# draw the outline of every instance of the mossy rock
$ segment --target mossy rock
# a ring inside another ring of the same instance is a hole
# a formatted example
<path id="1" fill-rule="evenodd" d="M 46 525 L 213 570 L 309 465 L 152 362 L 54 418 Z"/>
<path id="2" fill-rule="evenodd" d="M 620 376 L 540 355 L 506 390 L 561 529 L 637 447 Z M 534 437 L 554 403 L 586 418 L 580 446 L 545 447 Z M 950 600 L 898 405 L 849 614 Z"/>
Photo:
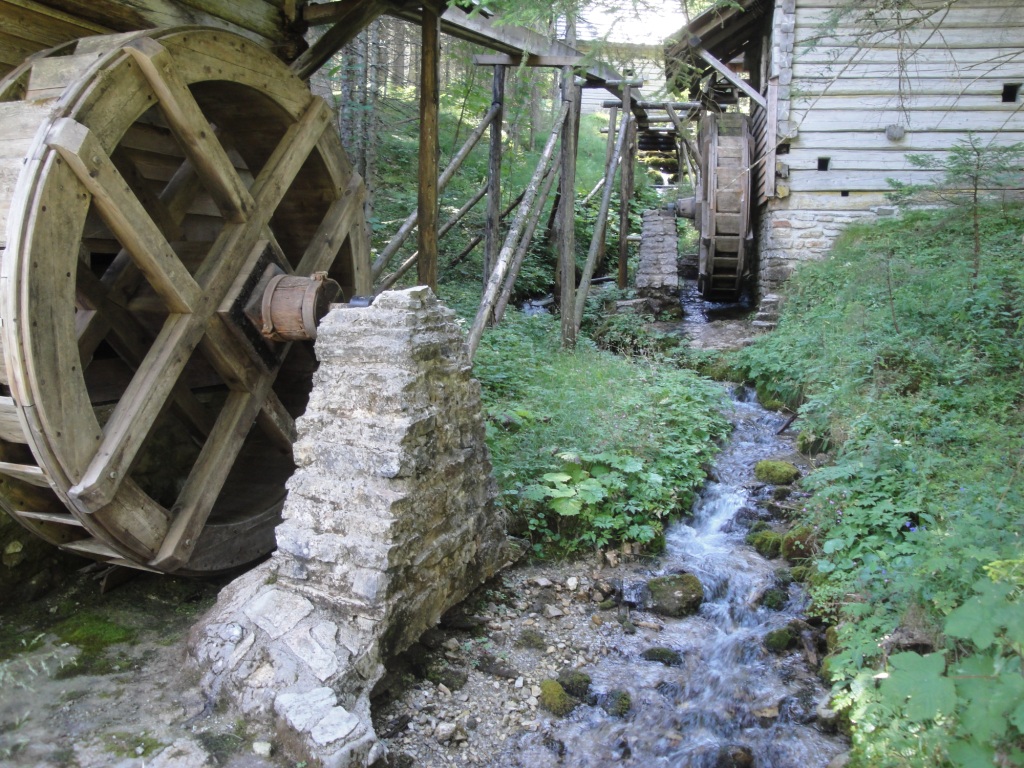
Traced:
<path id="1" fill-rule="evenodd" d="M 444 685 L 451 691 L 459 691 L 468 681 L 468 674 L 466 670 L 457 667 L 445 666 L 438 674 L 437 682 Z"/>
<path id="2" fill-rule="evenodd" d="M 816 541 L 816 533 L 812 527 L 806 526 L 800 526 L 790 530 L 782 537 L 781 554 L 792 563 L 798 563 L 810 557 L 813 553 Z"/>
<path id="3" fill-rule="evenodd" d="M 800 470 L 790 462 L 778 460 L 763 460 L 757 462 L 755 466 L 755 476 L 759 481 L 776 485 L 787 485 L 796 481 L 800 476 Z"/>
<path id="4" fill-rule="evenodd" d="M 598 608 L 601 610 L 610 610 L 615 608 L 617 604 L 614 599 L 608 599 L 603 601 L 598 604 Z"/>
<path id="5" fill-rule="evenodd" d="M 609 692 L 601 701 L 601 706 L 607 714 L 617 717 L 623 717 L 628 714 L 631 708 L 631 697 L 629 693 L 625 691 L 616 689 Z"/>
<path id="6" fill-rule="evenodd" d="M 680 666 L 682 663 L 682 656 L 676 651 L 666 647 L 653 647 L 644 651 L 641 655 L 645 660 L 660 663 L 666 666 Z"/>
<path id="7" fill-rule="evenodd" d="M 768 522 L 761 520 L 755 522 L 751 525 L 749 529 L 749 533 L 755 533 L 763 531 L 770 530 L 771 528 Z"/>
<path id="8" fill-rule="evenodd" d="M 574 670 L 567 669 L 561 671 L 558 676 L 557 681 L 567 693 L 576 698 L 582 700 L 586 700 L 590 692 L 591 677 L 587 674 L 578 670 Z"/>
<path id="9" fill-rule="evenodd" d="M 729 364 L 726 358 L 722 357 L 717 357 L 710 360 L 698 363 L 696 370 L 704 376 L 718 382 L 734 382 L 743 381 L 745 377 L 742 370 Z"/>
<path id="10" fill-rule="evenodd" d="M 783 537 L 779 533 L 769 530 L 765 530 L 748 534 L 745 541 L 752 546 L 763 557 L 769 559 L 773 559 L 778 557 L 781 551 Z"/>
<path id="11" fill-rule="evenodd" d="M 795 581 L 792 568 L 787 567 L 781 567 L 776 569 L 774 576 L 776 584 L 780 589 L 785 589 Z"/>
<path id="12" fill-rule="evenodd" d="M 755 388 L 758 401 L 763 408 L 770 410 L 779 410 L 785 407 L 786 403 L 772 390 L 765 383 L 758 383 Z"/>
<path id="13" fill-rule="evenodd" d="M 796 639 L 791 631 L 787 626 L 767 633 L 764 639 L 764 645 L 766 649 L 774 653 L 782 653 L 794 646 Z"/>
<path id="14" fill-rule="evenodd" d="M 801 583 L 806 583 L 810 578 L 812 571 L 812 567 L 807 565 L 795 565 L 789 570 L 794 581 Z"/>
<path id="15" fill-rule="evenodd" d="M 699 580 L 694 574 L 680 573 L 651 579 L 647 584 L 651 597 L 650 609 L 656 613 L 677 618 L 694 614 L 698 611 L 704 599 L 704 590 Z"/>
<path id="16" fill-rule="evenodd" d="M 545 650 L 547 647 L 547 642 L 542 633 L 531 628 L 526 628 L 520 632 L 517 643 L 520 647 L 524 647 L 539 650 Z"/>
<path id="17" fill-rule="evenodd" d="M 832 674 L 832 668 L 834 664 L 834 658 L 835 654 L 831 653 L 822 658 L 818 671 L 819 678 L 827 685 L 831 685 L 833 683 Z"/>
<path id="18" fill-rule="evenodd" d="M 777 588 L 770 588 L 763 593 L 759 601 L 760 605 L 770 610 L 779 611 L 784 608 L 788 599 L 787 593 L 781 589 Z"/>
<path id="19" fill-rule="evenodd" d="M 577 703 L 565 690 L 558 681 L 551 679 L 546 679 L 540 682 L 541 693 L 539 700 L 541 707 L 559 717 L 563 717 L 571 712 L 575 707 Z"/>

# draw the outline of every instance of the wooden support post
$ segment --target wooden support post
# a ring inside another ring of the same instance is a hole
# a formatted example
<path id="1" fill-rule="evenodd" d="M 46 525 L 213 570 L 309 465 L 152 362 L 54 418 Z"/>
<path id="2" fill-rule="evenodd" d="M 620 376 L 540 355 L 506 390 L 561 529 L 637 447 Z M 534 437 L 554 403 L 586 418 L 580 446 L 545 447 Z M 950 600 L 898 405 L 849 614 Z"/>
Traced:
<path id="1" fill-rule="evenodd" d="M 418 201 L 418 249 L 420 256 L 417 263 L 419 283 L 437 291 L 437 243 L 439 140 L 438 128 L 439 100 L 440 17 L 434 9 L 425 5 L 422 11 L 422 44 L 420 98 L 419 186 Z"/>
<path id="2" fill-rule="evenodd" d="M 618 273 L 617 285 L 621 289 L 626 289 L 628 280 L 629 208 L 633 193 L 634 183 L 636 135 L 636 122 L 631 120 L 627 126 L 627 131 L 625 153 L 621 163 L 620 178 L 620 211 Z"/>
<path id="3" fill-rule="evenodd" d="M 632 192 L 632 169 L 633 165 L 632 154 L 633 122 L 627 121 L 622 128 L 626 131 L 625 144 L 622 151 L 620 167 L 620 201 L 619 224 L 618 275 L 617 284 L 620 289 L 626 288 L 627 278 L 628 245 L 629 223 L 629 204 Z M 622 109 L 625 113 L 630 107 L 631 89 L 627 84 L 623 91 Z"/>
<path id="4" fill-rule="evenodd" d="M 489 280 L 483 294 L 479 308 L 469 333 L 468 344 L 470 359 L 474 356 L 485 328 L 491 316 L 494 305 L 504 280 L 511 257 L 518 241 L 526 218 L 538 193 L 541 181 L 550 166 L 554 153 L 554 146 L 564 126 L 570 107 L 569 103 L 563 103 L 562 107 L 543 151 L 537 168 L 527 187 Z"/>
<path id="5" fill-rule="evenodd" d="M 577 331 L 581 323 L 591 279 L 597 262 L 599 246 L 603 241 L 603 230 L 606 224 L 613 184 L 611 182 L 623 150 L 627 129 L 631 114 L 625 110 L 621 118 L 617 141 L 613 156 L 607 167 L 605 176 L 608 180 L 605 185 L 592 239 L 575 299 L 575 305 L 572 315 Z"/>
<path id="6" fill-rule="evenodd" d="M 575 187 L 577 132 L 579 123 L 579 100 L 580 90 L 575 84 L 575 77 L 572 67 L 565 67 L 562 72 L 562 89 L 563 109 L 567 115 L 563 126 L 559 162 L 560 167 L 557 252 L 560 281 L 560 300 L 561 338 L 562 348 L 575 349 L 578 325 L 574 322 L 575 294 Z"/>
<path id="7" fill-rule="evenodd" d="M 557 171 L 552 167 L 548 171 L 524 232 L 513 259 L 503 288 L 494 310 L 494 323 L 498 323 L 503 319 L 504 313 L 511 298 L 515 283 L 527 253 L 545 204 L 550 194 Z"/>
<path id="8" fill-rule="evenodd" d="M 502 153 L 502 137 L 505 66 L 497 65 L 493 69 L 492 92 L 492 109 L 497 111 L 490 125 L 490 145 L 487 188 L 488 202 L 485 230 L 485 244 L 482 277 L 484 287 L 497 258 L 500 247 L 501 171 Z"/>

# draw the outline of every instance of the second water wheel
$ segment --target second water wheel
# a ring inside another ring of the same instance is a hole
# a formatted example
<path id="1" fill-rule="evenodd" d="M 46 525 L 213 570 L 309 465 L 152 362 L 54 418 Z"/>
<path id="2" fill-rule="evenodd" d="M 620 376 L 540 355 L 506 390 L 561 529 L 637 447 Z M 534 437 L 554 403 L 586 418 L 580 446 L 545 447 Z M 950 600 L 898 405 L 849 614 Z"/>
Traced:
<path id="1" fill-rule="evenodd" d="M 737 113 L 708 113 L 702 119 L 698 136 L 699 166 L 693 210 L 695 226 L 699 232 L 699 257 L 698 288 L 703 298 L 717 300 L 735 300 L 748 276 L 753 243 L 751 224 L 751 163 L 753 156 L 753 143 L 748 116 Z"/>
<path id="2" fill-rule="evenodd" d="M 0 83 L 0 232 L 5 232 L 0 270 L 3 364 L 0 373 L 0 507 L 54 545 L 102 560 L 168 572 L 200 574 L 223 571 L 269 553 L 293 462 L 294 418 L 304 410 L 316 364 L 310 339 L 331 295 L 324 286 L 338 283 L 345 298 L 370 292 L 369 254 L 363 209 L 363 185 L 344 155 L 328 106 L 270 52 L 244 38 L 220 30 L 187 28 L 94 37 L 34 56 Z M 281 295 L 298 295 L 291 321 L 281 321 Z"/>

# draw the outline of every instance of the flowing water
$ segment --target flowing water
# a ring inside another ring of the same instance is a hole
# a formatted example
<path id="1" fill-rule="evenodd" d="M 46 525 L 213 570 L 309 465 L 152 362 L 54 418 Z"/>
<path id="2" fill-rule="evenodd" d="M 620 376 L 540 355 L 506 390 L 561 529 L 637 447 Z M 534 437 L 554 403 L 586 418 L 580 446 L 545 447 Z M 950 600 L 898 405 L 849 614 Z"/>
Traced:
<path id="1" fill-rule="evenodd" d="M 588 667 L 598 699 L 617 689 L 629 692 L 633 708 L 625 718 L 610 716 L 598 705 L 580 707 L 546 733 L 529 735 L 516 747 L 520 766 L 558 765 L 595 767 L 611 765 L 722 768 L 749 766 L 760 768 L 822 768 L 847 746 L 839 737 L 826 735 L 816 726 L 815 709 L 827 694 L 805 657 L 816 652 L 811 648 L 775 655 L 763 647 L 765 633 L 782 627 L 799 616 L 806 602 L 800 587 L 790 585 L 787 603 L 780 612 L 757 605 L 759 596 L 777 583 L 776 569 L 782 561 L 768 562 L 744 542 L 746 527 L 737 520 L 757 505 L 753 468 L 756 461 L 792 450 L 786 439 L 775 436 L 786 419 L 759 407 L 748 390 L 740 391 L 732 409 L 735 430 L 729 444 L 716 461 L 713 477 L 695 504 L 691 520 L 673 525 L 667 533 L 667 549 L 652 576 L 686 571 L 700 577 L 706 599 L 698 615 L 681 619 L 664 619 L 664 628 L 654 641 L 625 636 L 621 650 Z M 678 651 L 683 661 L 676 667 L 643 660 L 639 653 L 654 643 Z M 646 581 L 639 578 L 623 585 L 623 603 L 644 604 Z"/>

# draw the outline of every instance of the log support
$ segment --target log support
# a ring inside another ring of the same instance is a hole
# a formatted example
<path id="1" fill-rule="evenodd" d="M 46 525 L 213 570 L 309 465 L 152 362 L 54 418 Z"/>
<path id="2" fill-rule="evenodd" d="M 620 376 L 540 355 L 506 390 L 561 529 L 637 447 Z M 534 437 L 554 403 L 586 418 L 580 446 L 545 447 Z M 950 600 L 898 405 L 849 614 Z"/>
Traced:
<path id="1" fill-rule="evenodd" d="M 502 134 L 504 91 L 506 66 L 496 64 L 493 68 L 492 93 L 492 109 L 494 117 L 490 125 L 490 146 L 487 189 L 488 202 L 485 229 L 485 246 L 482 277 L 485 286 L 491 270 L 496 262 L 500 245 Z"/>
<path id="2" fill-rule="evenodd" d="M 437 245 L 439 141 L 438 127 L 439 101 L 440 17 L 434 8 L 424 6 L 422 13 L 422 45 L 420 99 L 420 142 L 419 149 L 418 238 L 418 282 L 437 291 Z"/>
<path id="3" fill-rule="evenodd" d="M 562 74 L 562 88 L 563 110 L 567 113 L 562 129 L 562 139 L 559 158 L 560 172 L 557 234 L 558 273 L 560 280 L 561 343 L 563 348 L 570 349 L 575 348 L 578 325 L 574 322 L 576 301 L 575 280 L 575 182 L 577 134 L 579 122 L 579 108 L 580 90 L 576 85 L 572 67 L 564 67 Z"/>

